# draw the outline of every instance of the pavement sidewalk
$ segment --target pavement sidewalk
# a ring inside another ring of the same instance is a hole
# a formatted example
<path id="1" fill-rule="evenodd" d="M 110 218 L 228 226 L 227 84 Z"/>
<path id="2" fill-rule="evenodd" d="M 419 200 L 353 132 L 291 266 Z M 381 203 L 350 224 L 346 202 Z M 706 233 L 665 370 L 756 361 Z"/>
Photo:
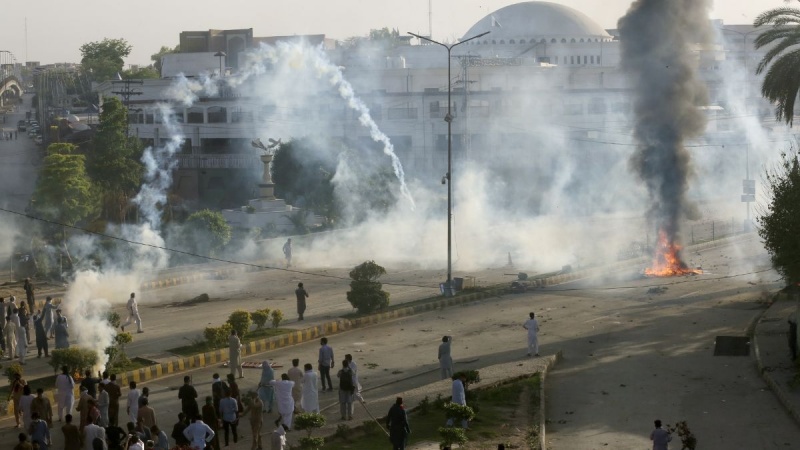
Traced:
<path id="1" fill-rule="evenodd" d="M 799 367 L 792 363 L 788 341 L 789 326 L 788 319 L 792 313 L 797 310 L 799 302 L 795 300 L 785 299 L 779 299 L 772 303 L 768 309 L 764 312 L 756 324 L 753 336 L 752 344 L 759 372 L 793 420 L 800 426 L 800 385 L 792 385 L 792 381 L 797 375 Z"/>

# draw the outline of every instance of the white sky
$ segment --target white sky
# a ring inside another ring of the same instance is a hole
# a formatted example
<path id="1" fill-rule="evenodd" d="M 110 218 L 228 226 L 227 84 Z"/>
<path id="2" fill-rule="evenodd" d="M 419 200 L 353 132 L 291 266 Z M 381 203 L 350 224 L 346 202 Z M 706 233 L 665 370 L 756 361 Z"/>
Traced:
<path id="1" fill-rule="evenodd" d="M 338 39 L 367 34 L 370 29 L 386 27 L 427 34 L 429 0 L 148 0 L 125 2 L 110 0 L 27 0 L 13 3 L 3 0 L 4 6 L 0 19 L 0 50 L 10 50 L 18 61 L 32 60 L 44 63 L 63 62 L 80 62 L 80 45 L 105 38 L 125 38 L 134 48 L 126 64 L 150 64 L 150 55 L 164 45 L 174 46 L 178 44 L 180 31 L 218 29 L 253 28 L 255 36 L 306 34 L 322 34 Z M 487 14 L 518 1 L 508 0 L 432 0 L 433 34 L 436 40 L 454 40 Z M 761 11 L 787 4 L 782 0 L 716 0 L 711 18 L 722 19 L 727 24 L 750 24 Z M 551 0 L 583 12 L 605 28 L 616 28 L 617 19 L 625 13 L 632 0 Z M 25 25 L 27 17 L 27 53 Z"/>

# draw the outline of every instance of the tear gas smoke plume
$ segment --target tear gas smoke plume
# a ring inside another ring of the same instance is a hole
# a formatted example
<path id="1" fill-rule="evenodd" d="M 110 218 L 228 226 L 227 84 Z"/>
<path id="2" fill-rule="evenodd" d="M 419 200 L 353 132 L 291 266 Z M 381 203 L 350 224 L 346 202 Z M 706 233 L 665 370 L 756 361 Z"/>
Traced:
<path id="1" fill-rule="evenodd" d="M 712 31 L 708 15 L 711 7 L 711 0 L 640 0 L 633 3 L 626 15 L 619 22 L 622 57 L 621 63 L 631 82 L 634 98 L 634 123 L 637 148 L 630 162 L 646 186 L 652 203 L 648 216 L 658 229 L 660 237 L 656 258 L 657 262 L 665 256 L 661 252 L 672 253 L 679 260 L 681 218 L 694 216 L 693 207 L 686 198 L 691 168 L 690 154 L 684 146 L 687 139 L 701 135 L 705 129 L 706 119 L 698 107 L 708 104 L 706 86 L 696 74 L 697 57 L 692 48 L 696 43 L 702 49 L 712 41 Z"/>

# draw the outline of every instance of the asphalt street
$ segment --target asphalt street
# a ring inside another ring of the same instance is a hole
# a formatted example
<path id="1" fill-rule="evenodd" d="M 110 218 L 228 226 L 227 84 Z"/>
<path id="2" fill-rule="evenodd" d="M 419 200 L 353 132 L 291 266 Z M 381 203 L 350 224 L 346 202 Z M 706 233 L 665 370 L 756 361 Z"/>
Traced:
<path id="1" fill-rule="evenodd" d="M 755 237 L 734 244 L 687 255 L 690 265 L 704 267 L 704 275 L 662 279 L 643 278 L 637 268 L 594 279 L 448 308 L 330 337 L 338 362 L 346 352 L 354 354 L 367 398 L 396 394 L 438 380 L 436 350 L 442 334 L 454 335 L 453 352 L 457 368 L 477 368 L 525 359 L 525 331 L 520 327 L 531 310 L 541 318 L 541 354 L 563 351 L 563 360 L 552 370 L 547 387 L 548 444 L 551 449 L 649 449 L 648 435 L 655 417 L 669 423 L 686 419 L 704 449 L 746 448 L 751 449 L 789 448 L 800 439 L 800 430 L 789 418 L 755 370 L 751 357 L 713 356 L 715 336 L 743 336 L 748 325 L 763 311 L 763 294 L 780 285 Z M 160 423 L 170 428 L 179 410 L 176 388 L 181 384 L 183 373 L 149 383 Z M 282 365 L 285 372 L 294 356 L 303 362 L 315 362 L 318 344 L 313 342 L 246 358 L 257 362 L 267 357 Z M 190 372 L 201 396 L 209 394 L 212 373 L 226 373 L 222 367 L 210 367 Z M 322 394 L 321 403 L 333 424 L 338 423 L 334 394 Z M 240 386 L 245 391 L 255 388 L 260 371 L 248 368 Z M 357 408 L 356 423 L 368 419 L 365 412 Z M 4 421 L 4 440 L 14 435 Z M 246 438 L 235 448 L 249 448 L 250 441 Z"/>

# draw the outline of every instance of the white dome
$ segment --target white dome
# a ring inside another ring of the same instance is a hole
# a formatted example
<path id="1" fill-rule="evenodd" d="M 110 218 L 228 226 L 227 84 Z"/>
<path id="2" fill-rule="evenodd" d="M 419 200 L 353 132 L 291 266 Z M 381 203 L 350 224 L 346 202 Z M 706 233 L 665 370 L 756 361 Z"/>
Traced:
<path id="1" fill-rule="evenodd" d="M 492 33 L 481 38 L 480 42 L 495 43 L 510 43 L 511 39 L 516 42 L 545 39 L 564 39 L 568 41 L 572 39 L 601 40 L 607 40 L 612 38 L 602 27 L 583 13 L 563 5 L 547 2 L 540 2 L 530 1 L 507 6 L 488 15 L 472 26 L 462 39 L 466 39 L 487 31 Z"/>

